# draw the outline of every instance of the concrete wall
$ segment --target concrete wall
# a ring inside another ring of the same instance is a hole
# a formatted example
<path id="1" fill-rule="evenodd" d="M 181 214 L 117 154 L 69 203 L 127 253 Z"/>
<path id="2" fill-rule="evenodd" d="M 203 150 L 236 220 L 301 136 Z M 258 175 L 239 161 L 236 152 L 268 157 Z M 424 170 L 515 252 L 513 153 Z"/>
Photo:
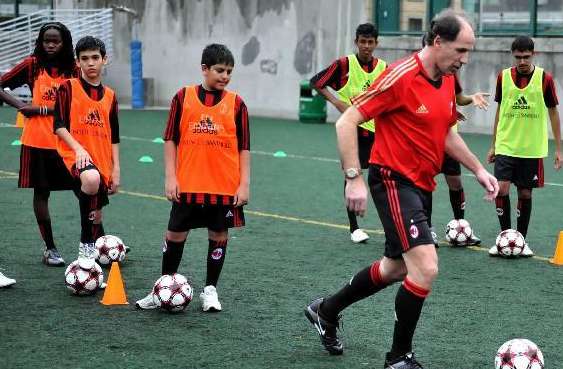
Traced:
<path id="1" fill-rule="evenodd" d="M 201 82 L 200 61 L 202 47 L 213 42 L 224 43 L 233 51 L 236 64 L 230 88 L 237 91 L 247 103 L 251 114 L 293 118 L 297 117 L 299 81 L 310 77 L 337 57 L 352 52 L 355 26 L 372 18 L 372 0 L 152 0 L 125 0 L 118 3 L 138 11 L 138 37 L 143 43 L 143 58 L 144 76 L 154 79 L 154 97 L 156 105 L 167 106 L 174 93 L 183 85 Z M 501 69 L 510 65 L 510 39 L 494 38 L 479 39 L 470 61 L 460 74 L 464 92 L 485 91 L 494 95 L 496 76 Z M 132 17 L 124 13 L 114 12 L 114 56 L 106 76 L 107 83 L 115 88 L 122 103 L 130 103 L 129 43 L 132 38 Z M 537 39 L 537 64 L 554 74 L 557 86 L 560 91 L 563 74 L 557 67 L 563 60 L 563 44 L 557 39 Z M 420 47 L 420 37 L 381 37 L 377 55 L 389 62 L 407 55 Z M 474 132 L 490 132 L 496 107 L 491 95 L 491 107 L 488 112 L 476 111 L 472 108 L 462 108 L 469 119 L 460 130 Z M 98 0 L 58 0 L 55 5 L 60 8 L 79 7 L 104 7 L 113 2 Z M 338 116 L 336 110 L 329 106 L 329 120 L 335 120 Z"/>

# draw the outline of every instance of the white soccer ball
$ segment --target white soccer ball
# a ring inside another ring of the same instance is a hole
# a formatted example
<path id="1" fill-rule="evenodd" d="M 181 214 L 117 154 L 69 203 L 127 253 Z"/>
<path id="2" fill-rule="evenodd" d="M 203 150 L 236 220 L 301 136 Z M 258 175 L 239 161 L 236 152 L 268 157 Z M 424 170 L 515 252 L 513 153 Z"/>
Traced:
<path id="1" fill-rule="evenodd" d="M 473 231 L 468 221 L 464 219 L 452 219 L 446 226 L 445 233 L 447 241 L 454 245 L 458 244 L 462 244 L 469 240 L 473 234 Z"/>
<path id="2" fill-rule="evenodd" d="M 504 343 L 498 350 L 495 359 L 495 369 L 544 369 L 544 361 L 542 353 L 536 344 L 526 339 L 514 339 Z"/>
<path id="3" fill-rule="evenodd" d="M 103 273 L 101 267 L 94 262 L 92 268 L 85 268 L 79 264 L 79 260 L 75 260 L 66 268 L 65 275 L 65 283 L 67 287 L 73 294 L 80 295 L 86 295 L 95 293 L 103 283 Z"/>
<path id="4" fill-rule="evenodd" d="M 155 283 L 152 291 L 153 295 L 153 300 L 156 305 L 170 312 L 179 312 L 185 309 L 191 301 L 193 296 L 193 290 L 185 277 L 180 274 L 176 273 L 171 275 L 162 275 Z"/>
<path id="5" fill-rule="evenodd" d="M 508 257 L 521 255 L 525 244 L 525 240 L 521 233 L 512 229 L 508 229 L 501 232 L 497 237 L 496 241 L 496 245 L 499 255 Z"/>
<path id="6" fill-rule="evenodd" d="M 114 262 L 123 263 L 126 254 L 124 242 L 118 237 L 111 235 L 106 235 L 97 239 L 95 243 L 97 251 L 97 261 L 102 265 L 108 265 Z"/>

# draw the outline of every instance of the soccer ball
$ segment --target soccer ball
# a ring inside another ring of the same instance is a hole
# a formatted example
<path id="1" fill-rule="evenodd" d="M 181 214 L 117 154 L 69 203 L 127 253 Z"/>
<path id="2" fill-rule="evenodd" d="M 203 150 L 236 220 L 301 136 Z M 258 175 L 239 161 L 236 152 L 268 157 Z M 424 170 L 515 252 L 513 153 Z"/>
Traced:
<path id="1" fill-rule="evenodd" d="M 452 219 L 446 226 L 445 232 L 447 241 L 455 245 L 459 244 L 463 244 L 470 239 L 473 234 L 473 231 L 468 221 L 464 219 Z"/>
<path id="2" fill-rule="evenodd" d="M 508 257 L 513 256 L 517 256 L 521 254 L 523 250 L 525 244 L 525 240 L 521 233 L 512 229 L 508 229 L 503 231 L 497 236 L 496 241 L 496 245 L 499 255 Z"/>
<path id="3" fill-rule="evenodd" d="M 93 267 L 89 269 L 81 267 L 77 259 L 66 268 L 65 275 L 65 283 L 68 289 L 75 295 L 86 295 L 95 293 L 102 284 L 103 282 L 103 274 L 101 268 L 98 264 L 94 263 Z"/>
<path id="4" fill-rule="evenodd" d="M 191 301 L 193 296 L 193 292 L 192 288 L 185 277 L 180 274 L 176 273 L 171 275 L 162 275 L 155 283 L 152 291 L 153 295 L 153 300 L 156 305 L 170 312 L 179 312 L 185 309 Z"/>
<path id="5" fill-rule="evenodd" d="M 102 265 L 108 265 L 115 261 L 120 263 L 124 261 L 126 253 L 124 244 L 122 240 L 118 237 L 110 235 L 106 235 L 101 237 L 97 239 L 95 243 L 97 251 L 97 261 Z"/>
<path id="6" fill-rule="evenodd" d="M 536 344 L 526 339 L 514 339 L 504 343 L 498 350 L 495 359 L 495 369 L 544 369 L 544 361 L 542 353 Z"/>

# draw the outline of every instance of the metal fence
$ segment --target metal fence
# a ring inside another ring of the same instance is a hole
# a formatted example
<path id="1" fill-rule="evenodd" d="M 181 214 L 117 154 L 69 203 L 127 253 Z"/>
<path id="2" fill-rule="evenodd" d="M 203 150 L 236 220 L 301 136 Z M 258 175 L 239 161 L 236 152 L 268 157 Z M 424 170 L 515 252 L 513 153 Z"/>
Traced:
<path id="1" fill-rule="evenodd" d="M 107 7 L 102 9 L 46 9 L 0 23 L 0 72 L 4 72 L 33 52 L 39 29 L 46 22 L 58 21 L 66 25 L 71 32 L 74 42 L 87 35 L 94 36 L 104 41 L 110 62 L 113 51 L 112 42 L 113 28 L 112 9 Z"/>

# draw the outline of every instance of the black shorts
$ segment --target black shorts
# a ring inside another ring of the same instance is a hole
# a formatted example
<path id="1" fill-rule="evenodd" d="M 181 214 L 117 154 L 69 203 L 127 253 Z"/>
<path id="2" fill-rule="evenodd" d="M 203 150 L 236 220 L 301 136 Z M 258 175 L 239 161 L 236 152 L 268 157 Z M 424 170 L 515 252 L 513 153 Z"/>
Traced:
<path id="1" fill-rule="evenodd" d="M 362 169 L 367 169 L 369 166 L 369 159 L 371 154 L 371 150 L 374 140 L 375 136 L 374 132 L 372 132 L 361 127 L 358 127 L 358 146 L 359 158 L 360 164 Z"/>
<path id="2" fill-rule="evenodd" d="M 245 224 L 244 212 L 242 207 L 236 207 L 232 205 L 213 205 L 191 204 L 184 202 L 173 202 L 168 225 L 168 230 L 174 232 L 184 232 L 198 228 L 205 228 L 219 232 L 235 227 L 243 227 Z"/>
<path id="3" fill-rule="evenodd" d="M 98 193 L 94 196 L 92 200 L 91 209 L 101 210 L 105 206 L 109 204 L 108 187 L 106 183 L 101 178 Z M 78 198 L 81 191 L 80 173 L 86 170 L 93 169 L 97 170 L 96 166 L 92 164 L 88 164 L 87 166 L 79 170 L 74 165 L 71 170 L 71 175 L 73 179 L 73 187 L 72 189 L 76 197 Z"/>
<path id="4" fill-rule="evenodd" d="M 536 188 L 544 186 L 544 175 L 543 158 L 522 158 L 503 155 L 496 155 L 494 163 L 494 176 L 500 181 L 510 181 L 519 188 Z"/>
<path id="5" fill-rule="evenodd" d="M 461 175 L 461 166 L 459 162 L 450 156 L 446 154 L 445 154 L 440 173 L 441 172 L 445 175 L 453 176 L 457 176 Z"/>
<path id="6" fill-rule="evenodd" d="M 71 190 L 73 187 L 74 180 L 65 166 L 62 159 L 56 150 L 31 147 L 32 146 L 21 145 L 20 154 L 20 165 L 18 185 L 19 188 L 33 188 L 56 191 L 59 190 Z"/>
<path id="7" fill-rule="evenodd" d="M 432 193 L 417 188 L 412 182 L 399 174 L 387 168 L 370 165 L 368 181 L 372 196 L 385 232 L 385 256 L 390 258 L 397 259 L 401 258 L 403 253 L 416 246 L 425 244 L 434 245 L 429 222 L 432 205 Z"/>

